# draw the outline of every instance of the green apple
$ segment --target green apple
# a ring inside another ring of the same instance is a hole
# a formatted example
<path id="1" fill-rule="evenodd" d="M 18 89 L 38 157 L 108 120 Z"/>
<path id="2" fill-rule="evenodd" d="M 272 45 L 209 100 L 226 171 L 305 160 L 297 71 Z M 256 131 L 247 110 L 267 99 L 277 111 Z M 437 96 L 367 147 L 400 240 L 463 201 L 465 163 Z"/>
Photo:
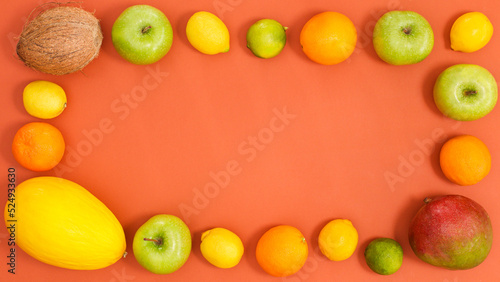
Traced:
<path id="1" fill-rule="evenodd" d="M 172 27 L 167 17 L 158 9 L 148 5 L 136 5 L 125 9 L 113 24 L 111 35 L 113 45 L 119 54 L 128 61 L 135 64 L 144 65 L 156 62 L 166 55 L 170 49 L 173 39 L 173 32 Z"/>
<path id="2" fill-rule="evenodd" d="M 373 44 L 376 52 L 381 59 L 389 64 L 398 65 L 405 65 L 418 63 L 426 58 L 432 50 L 434 43 L 434 37 L 432 28 L 426 19 L 416 12 L 410 11 L 391 11 L 384 14 L 376 23 L 373 34 Z"/>
<path id="3" fill-rule="evenodd" d="M 152 272 L 158 274 L 169 274 L 181 268 L 187 260 L 190 254 L 192 242 L 190 230 L 184 222 L 179 218 L 172 215 L 161 214 L 152 217 L 136 231 L 133 242 L 133 252 L 136 259 L 143 267 Z"/>
<path id="4" fill-rule="evenodd" d="M 458 64 L 448 68 L 441 73 L 437 79 L 433 89 L 435 103 L 439 110 L 445 115 L 453 119 L 461 121 L 467 121 L 476 120 L 488 114 L 494 107 L 497 101 L 498 93 L 497 84 L 492 74 L 487 70 L 480 66 L 472 64 Z"/>

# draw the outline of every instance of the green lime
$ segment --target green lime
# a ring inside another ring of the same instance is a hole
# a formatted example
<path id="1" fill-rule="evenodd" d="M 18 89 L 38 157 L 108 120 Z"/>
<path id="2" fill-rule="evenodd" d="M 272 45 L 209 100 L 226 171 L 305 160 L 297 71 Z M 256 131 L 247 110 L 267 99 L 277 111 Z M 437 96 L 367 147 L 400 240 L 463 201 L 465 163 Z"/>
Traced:
<path id="1" fill-rule="evenodd" d="M 370 242 L 366 248 L 364 254 L 367 265 L 375 272 L 379 274 L 385 275 L 389 275 L 394 273 L 401 267 L 403 259 L 403 251 L 401 245 L 396 241 L 392 239 L 386 238 L 379 238 Z"/>
<path id="2" fill-rule="evenodd" d="M 252 52 L 255 56 L 266 59 L 274 57 L 278 55 L 284 47 L 286 43 L 286 32 L 287 27 L 283 27 L 280 23 L 274 20 L 270 19 L 262 19 L 253 24 L 249 29 L 247 33 L 247 46 Z"/>

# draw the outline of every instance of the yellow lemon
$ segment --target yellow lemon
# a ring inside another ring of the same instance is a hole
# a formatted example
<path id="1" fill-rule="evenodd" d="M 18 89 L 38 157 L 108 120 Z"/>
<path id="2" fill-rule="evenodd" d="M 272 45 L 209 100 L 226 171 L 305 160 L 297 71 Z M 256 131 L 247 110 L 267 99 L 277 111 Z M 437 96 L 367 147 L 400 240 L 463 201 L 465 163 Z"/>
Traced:
<path id="1" fill-rule="evenodd" d="M 489 19 L 483 13 L 477 12 L 471 12 L 462 15 L 455 21 L 451 29 L 450 36 L 451 44 L 451 48 L 456 51 L 467 52 L 467 53 L 474 52 L 484 47 L 491 39 L 493 32 L 493 27 Z"/>
<path id="2" fill-rule="evenodd" d="M 204 258 L 213 265 L 220 268 L 231 268 L 235 266 L 239 263 L 244 252 L 244 247 L 240 238 L 234 233 L 224 228 L 213 228 L 202 233 L 200 249 Z"/>
<path id="3" fill-rule="evenodd" d="M 358 240 L 358 235 L 357 231 L 349 220 L 345 219 L 334 219 L 324 226 L 319 235 L 318 242 L 321 252 L 329 259 L 335 261 L 341 261 L 350 257 L 354 252 L 357 246 Z"/>
<path id="4" fill-rule="evenodd" d="M 66 107 L 67 103 L 67 100 L 65 92 L 59 85 L 48 81 L 33 81 L 24 88 L 23 95 L 23 101 L 26 111 L 32 116 L 43 119 L 49 119 L 54 118 L 61 114 Z"/>
<path id="5" fill-rule="evenodd" d="M 218 17 L 211 13 L 205 11 L 201 11 L 192 15 L 190 19 L 188 20 L 186 28 L 186 33 L 188 40 L 193 47 L 202 53 L 211 55 L 228 52 L 230 47 L 229 38 L 229 32 L 226 26 Z"/>

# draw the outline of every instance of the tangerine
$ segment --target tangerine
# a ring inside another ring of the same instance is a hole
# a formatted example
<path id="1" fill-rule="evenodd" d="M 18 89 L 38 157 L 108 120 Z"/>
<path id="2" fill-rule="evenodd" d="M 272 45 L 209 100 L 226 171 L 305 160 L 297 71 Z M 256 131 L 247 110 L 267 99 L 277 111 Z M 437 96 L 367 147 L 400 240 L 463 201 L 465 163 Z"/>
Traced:
<path id="1" fill-rule="evenodd" d="M 28 169 L 35 171 L 46 171 L 51 169 L 57 165 L 61 160 L 64 154 L 65 148 L 65 143 L 62 134 L 56 127 L 44 122 L 31 122 L 20 128 L 15 135 L 12 146 L 12 150 L 14 157 L 19 164 Z"/>
<path id="2" fill-rule="evenodd" d="M 357 40 L 357 31 L 352 21 L 346 16 L 339 12 L 327 12 L 319 13 L 308 20 L 302 29 L 300 35 L 300 43 L 305 54 L 313 61 L 320 64 L 327 65 L 337 64 L 347 59 L 353 52 L 355 48 Z"/>
<path id="3" fill-rule="evenodd" d="M 297 228 L 286 225 L 280 225 L 270 229 L 264 233 L 258 242 L 256 250 L 256 257 L 259 265 L 269 274 L 273 276 L 280 277 L 291 275 L 299 271 L 306 262 L 308 254 L 308 247 L 305 238 Z"/>
<path id="4" fill-rule="evenodd" d="M 475 184 L 487 176 L 491 168 L 491 155 L 486 145 L 479 138 L 469 135 L 462 135 L 450 139 L 444 144 L 440 152 L 440 166 L 445 176 L 451 181 L 462 186 Z"/>

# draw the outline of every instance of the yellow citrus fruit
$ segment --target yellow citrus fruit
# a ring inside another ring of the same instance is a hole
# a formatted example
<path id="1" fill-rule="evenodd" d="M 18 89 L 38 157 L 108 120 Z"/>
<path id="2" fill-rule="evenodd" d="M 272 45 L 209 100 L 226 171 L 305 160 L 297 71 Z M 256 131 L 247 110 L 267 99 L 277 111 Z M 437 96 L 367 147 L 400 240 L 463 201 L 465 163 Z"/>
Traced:
<path id="1" fill-rule="evenodd" d="M 475 184 L 487 176 L 491 168 L 491 155 L 486 145 L 481 140 L 476 137 L 468 135 L 462 135 L 450 139 L 442 146 L 440 153 L 440 166 L 445 176 L 451 181 L 462 186 Z"/>
<path id="2" fill-rule="evenodd" d="M 59 85 L 48 81 L 33 81 L 24 88 L 23 95 L 23 101 L 26 111 L 32 116 L 43 119 L 50 119 L 56 117 L 61 114 L 66 107 L 67 103 L 67 100 L 65 92 Z"/>
<path id="3" fill-rule="evenodd" d="M 202 233 L 200 249 L 204 258 L 213 265 L 220 268 L 231 268 L 235 266 L 239 263 L 244 252 L 244 247 L 240 238 L 234 233 L 229 230 L 222 228 L 213 228 Z"/>
<path id="4" fill-rule="evenodd" d="M 303 27 L 300 34 L 300 43 L 304 52 L 311 60 L 320 64 L 329 65 L 337 64 L 347 59 L 354 51 L 357 40 L 357 32 L 355 27 L 351 20 L 346 16 L 340 13 L 334 12 L 323 12 L 312 17 Z"/>
<path id="5" fill-rule="evenodd" d="M 188 40 L 193 47 L 202 53 L 211 55 L 228 52 L 230 47 L 229 32 L 226 26 L 218 17 L 211 13 L 204 11 L 194 13 L 187 22 L 186 33 Z"/>
<path id="6" fill-rule="evenodd" d="M 308 247 L 305 238 L 297 228 L 286 225 L 280 225 L 267 230 L 259 240 L 256 249 L 256 258 L 258 263 L 264 271 L 273 276 L 280 277 L 291 275 L 299 271 L 306 262 L 308 255 Z"/>
<path id="7" fill-rule="evenodd" d="M 455 21 L 451 29 L 450 36 L 451 44 L 451 48 L 456 51 L 467 52 L 474 52 L 484 47 L 491 39 L 493 32 L 493 26 L 487 16 L 479 12 L 471 12 L 462 15 Z"/>
<path id="8" fill-rule="evenodd" d="M 354 252 L 357 246 L 358 240 L 358 235 L 357 231 L 352 224 L 350 220 L 344 219 L 334 219 L 324 226 L 319 235 L 318 242 L 321 252 L 329 259 L 333 261 L 341 261 L 350 257 Z"/>

